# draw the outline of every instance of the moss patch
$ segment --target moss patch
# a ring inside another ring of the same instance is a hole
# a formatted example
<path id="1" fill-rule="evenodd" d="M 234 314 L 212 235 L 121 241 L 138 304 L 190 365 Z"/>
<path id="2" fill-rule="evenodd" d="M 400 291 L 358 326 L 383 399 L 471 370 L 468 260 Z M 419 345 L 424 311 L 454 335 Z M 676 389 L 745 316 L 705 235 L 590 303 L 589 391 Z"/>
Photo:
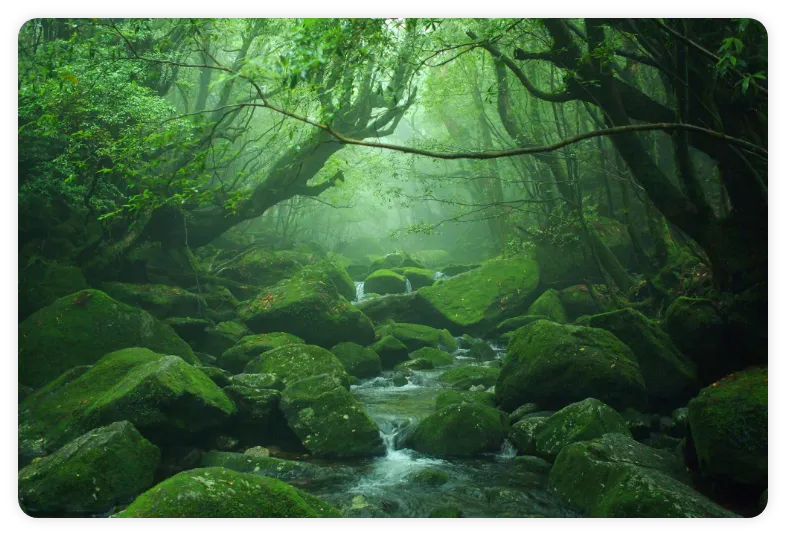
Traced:
<path id="1" fill-rule="evenodd" d="M 279 347 L 262 354 L 248 363 L 244 372 L 273 374 L 287 386 L 305 378 L 322 374 L 334 375 L 345 388 L 349 389 L 349 381 L 347 373 L 341 362 L 333 353 L 319 346 L 296 344 Z"/>
<path id="2" fill-rule="evenodd" d="M 498 368 L 478 366 L 466 365 L 450 369 L 441 374 L 438 379 L 445 384 L 454 389 L 463 390 L 467 390 L 474 386 L 482 385 L 487 388 L 492 387 L 496 383 L 500 373 Z"/>
<path id="3" fill-rule="evenodd" d="M 263 353 L 278 347 L 290 344 L 305 344 L 302 338 L 290 334 L 281 332 L 273 332 L 264 334 L 252 335 L 248 335 L 239 340 L 239 342 L 229 349 L 224 352 L 219 358 L 217 364 L 224 369 L 234 373 L 242 372 L 248 362 L 257 357 Z"/>
<path id="4" fill-rule="evenodd" d="M 379 269 L 370 274 L 365 280 L 364 285 L 364 290 L 371 293 L 383 294 L 391 294 L 404 293 L 406 290 L 406 284 L 404 276 L 387 269 Z"/>
<path id="5" fill-rule="evenodd" d="M 536 316 L 538 315 L 547 317 L 549 320 L 560 323 L 567 323 L 567 315 L 560 299 L 560 295 L 559 291 L 553 289 L 549 289 L 539 296 L 530 306 L 527 311 L 527 315 Z"/>
<path id="6" fill-rule="evenodd" d="M 474 456 L 487 452 L 495 452 L 499 450 L 509 428 L 507 416 L 498 410 L 477 404 L 460 403 L 443 407 L 434 414 L 423 420 L 417 427 L 408 441 L 409 445 L 416 450 L 425 454 L 436 456 Z"/>
<path id="7" fill-rule="evenodd" d="M 381 375 L 381 363 L 380 358 L 373 349 L 364 347 L 355 343 L 349 342 L 343 342 L 333 347 L 331 351 L 339 360 L 345 368 L 347 373 L 360 379 L 369 378 L 373 378 Z"/>

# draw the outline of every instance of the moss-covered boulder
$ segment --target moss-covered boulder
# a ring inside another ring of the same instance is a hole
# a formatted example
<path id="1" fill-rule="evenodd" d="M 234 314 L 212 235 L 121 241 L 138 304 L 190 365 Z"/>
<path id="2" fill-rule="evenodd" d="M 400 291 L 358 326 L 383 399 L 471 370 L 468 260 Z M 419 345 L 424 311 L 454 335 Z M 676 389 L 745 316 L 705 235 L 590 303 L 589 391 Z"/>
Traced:
<path id="1" fill-rule="evenodd" d="M 170 317 L 198 317 L 205 313 L 207 305 L 204 299 L 198 295 L 177 287 L 155 284 L 136 284 L 117 282 L 108 282 L 103 285 L 103 289 L 108 295 L 117 300 L 146 310 L 159 319 Z"/>
<path id="2" fill-rule="evenodd" d="M 432 468 L 424 468 L 414 473 L 410 478 L 411 482 L 417 485 L 427 487 L 439 487 L 447 483 L 450 478 L 448 474 L 438 469 Z"/>
<path id="3" fill-rule="evenodd" d="M 20 267 L 18 281 L 19 320 L 22 320 L 37 310 L 49 305 L 57 299 L 89 287 L 79 267 L 67 265 L 33 256 L 24 268 Z"/>
<path id="4" fill-rule="evenodd" d="M 745 485 L 767 487 L 768 451 L 768 368 L 757 368 L 733 374 L 701 390 L 700 394 L 688 403 L 688 418 L 692 437 L 701 472 L 717 480 Z"/>
<path id="5" fill-rule="evenodd" d="M 223 388 L 231 383 L 231 374 L 226 370 L 216 367 L 200 365 L 197 368 L 201 371 L 218 386 Z"/>
<path id="6" fill-rule="evenodd" d="M 476 268 L 480 267 L 480 264 L 452 264 L 444 267 L 440 270 L 445 276 L 452 277 L 464 273 Z"/>
<path id="7" fill-rule="evenodd" d="M 568 320 L 572 321 L 581 316 L 598 314 L 602 312 L 598 304 L 593 298 L 586 284 L 578 284 L 562 289 L 560 295 L 561 301 L 567 315 Z M 593 289 L 605 310 L 612 305 L 610 300 L 607 295 L 607 291 L 605 285 L 594 285 Z"/>
<path id="8" fill-rule="evenodd" d="M 164 437 L 171 439 L 201 431 L 224 422 L 235 410 L 235 406 L 222 390 L 201 371 L 176 356 L 162 356 L 144 348 L 129 348 L 107 354 L 90 368 L 75 375 L 66 373 L 25 399 L 19 407 L 19 430 L 20 452 L 48 453 L 92 429 L 118 421 L 127 420 L 151 440 Z"/>
<path id="9" fill-rule="evenodd" d="M 443 407 L 420 423 L 407 441 L 411 448 L 428 455 L 444 457 L 449 456 L 463 457 L 498 451 L 507 435 L 509 426 L 506 414 L 488 406 L 468 403 L 462 403 Z"/>
<path id="10" fill-rule="evenodd" d="M 395 366 L 393 370 L 407 374 L 411 374 L 413 371 L 424 370 L 431 370 L 435 368 L 433 362 L 423 359 L 411 359 L 407 361 L 399 364 Z"/>
<path id="11" fill-rule="evenodd" d="M 382 368 L 387 370 L 393 368 L 400 363 L 407 361 L 409 358 L 409 351 L 406 345 L 391 335 L 386 335 L 369 347 L 379 356 Z"/>
<path id="12" fill-rule="evenodd" d="M 416 297 L 416 293 L 396 294 L 390 294 L 382 296 L 366 293 L 363 301 L 357 304 L 358 309 L 366 315 L 376 324 L 382 324 L 392 322 L 415 322 L 420 321 L 412 306 Z"/>
<path id="13" fill-rule="evenodd" d="M 346 369 L 347 373 L 360 379 L 373 378 L 381 375 L 382 366 L 380 358 L 372 348 L 367 348 L 352 342 L 343 342 L 333 347 L 331 351 L 338 359 Z"/>
<path id="14" fill-rule="evenodd" d="M 332 283 L 335 287 L 337 292 L 346 299 L 352 302 L 356 297 L 356 291 L 354 283 L 351 277 L 338 258 L 333 258 L 330 260 L 324 260 L 305 267 L 298 274 L 299 277 L 307 280 L 319 280 Z"/>
<path id="15" fill-rule="evenodd" d="M 135 346 L 146 347 L 156 352 L 176 355 L 190 363 L 199 363 L 192 350 L 169 326 L 158 321 L 144 310 L 116 301 L 101 291 L 89 289 L 58 299 L 52 304 L 34 313 L 18 325 L 19 347 L 18 357 L 20 382 L 37 389 L 73 367 L 92 364 L 104 355 L 115 350 Z"/>
<path id="16" fill-rule="evenodd" d="M 501 338 L 503 335 L 511 333 L 521 327 L 523 327 L 539 320 L 548 320 L 548 317 L 541 315 L 522 315 L 504 320 L 487 333 L 490 337 Z"/>
<path id="17" fill-rule="evenodd" d="M 476 269 L 418 290 L 414 306 L 424 319 L 428 319 L 429 325 L 450 330 L 454 334 L 469 333 L 475 335 L 480 335 L 506 318 L 523 314 L 534 299 L 539 282 L 539 267 L 534 261 L 521 257 L 509 259 L 489 261 Z"/>
<path id="18" fill-rule="evenodd" d="M 489 343 L 482 339 L 473 337 L 465 334 L 459 340 L 459 347 L 467 351 L 466 355 L 474 359 L 481 361 L 488 361 L 495 358 L 496 353 Z"/>
<path id="19" fill-rule="evenodd" d="M 323 348 L 312 345 L 294 344 L 279 347 L 264 353 L 250 361 L 245 368 L 244 373 L 260 373 L 273 374 L 286 386 L 311 376 L 327 374 L 335 377 L 345 388 L 349 389 L 349 379 L 346 371 L 340 360 L 331 352 Z"/>
<path id="20" fill-rule="evenodd" d="M 395 268 L 400 266 L 405 259 L 409 257 L 405 252 L 397 251 L 375 258 L 371 263 L 370 270 L 372 273 L 376 271 Z"/>
<path id="21" fill-rule="evenodd" d="M 438 410 L 446 406 L 463 403 L 471 403 L 491 407 L 495 406 L 494 394 L 481 391 L 463 391 L 448 389 L 440 392 L 435 399 L 435 408 Z"/>
<path id="22" fill-rule="evenodd" d="M 474 386 L 483 386 L 488 389 L 496 384 L 500 374 L 500 369 L 492 367 L 466 365 L 453 368 L 444 372 L 438 377 L 439 381 L 454 389 L 463 390 L 468 390 Z"/>
<path id="23" fill-rule="evenodd" d="M 213 327 L 207 329 L 205 339 L 199 350 L 210 355 L 219 356 L 240 342 L 243 337 L 249 334 L 248 329 L 240 323 L 232 321 L 219 322 L 220 323 Z"/>
<path id="24" fill-rule="evenodd" d="M 650 448 L 622 434 L 606 434 L 601 438 L 569 445 L 560 452 L 549 474 L 549 485 L 562 499 L 585 515 L 592 517 L 736 517 L 735 515 L 714 503 L 690 487 L 687 471 L 678 458 L 668 451 Z"/>
<path id="25" fill-rule="evenodd" d="M 396 294 L 406 292 L 406 282 L 404 276 L 387 269 L 381 269 L 373 272 L 364 280 L 364 291 L 383 295 L 388 294 Z"/>
<path id="26" fill-rule="evenodd" d="M 428 286 L 433 285 L 435 281 L 434 277 L 436 273 L 434 270 L 414 267 L 405 267 L 401 268 L 396 268 L 392 270 L 406 278 L 410 283 L 412 289 L 415 290 Z"/>
<path id="27" fill-rule="evenodd" d="M 633 350 L 646 385 L 649 402 L 656 408 L 671 409 L 685 403 L 695 391 L 697 386 L 696 365 L 684 357 L 674 345 L 668 335 L 653 322 L 639 312 L 629 308 L 582 318 L 580 324 L 605 330 L 611 333 Z"/>
<path id="28" fill-rule="evenodd" d="M 455 363 L 456 359 L 449 353 L 432 347 L 424 347 L 415 351 L 410 354 L 410 359 L 415 360 L 423 360 L 431 363 L 434 368 L 449 366 Z"/>
<path id="29" fill-rule="evenodd" d="M 278 432 L 283 429 L 283 418 L 279 410 L 279 404 L 281 395 L 278 390 L 271 388 L 271 375 L 259 374 L 241 374 L 231 378 L 229 386 L 224 387 L 224 392 L 233 402 L 237 410 L 225 429 L 245 444 L 251 444 L 270 441 L 280 434 Z"/>
<path id="30" fill-rule="evenodd" d="M 351 264 L 345 267 L 348 274 L 352 279 L 354 281 L 363 281 L 369 274 L 370 265 L 365 264 Z"/>
<path id="31" fill-rule="evenodd" d="M 669 306 L 664 320 L 665 328 L 674 343 L 683 353 L 697 364 L 700 380 L 704 382 L 711 382 L 719 379 L 734 369 L 726 362 L 735 360 L 726 355 L 724 345 L 724 332 L 726 328 L 722 318 L 712 301 L 706 299 L 679 297 Z M 744 362 L 744 358 L 738 358 L 737 362 Z"/>
<path id="32" fill-rule="evenodd" d="M 206 318 L 188 317 L 168 317 L 163 322 L 173 328 L 176 334 L 191 346 L 192 349 L 204 347 L 208 334 L 208 330 L 214 328 L 216 324 L 211 320 Z"/>
<path id="33" fill-rule="evenodd" d="M 531 304 L 527 310 L 527 315 L 534 316 L 544 316 L 552 321 L 560 323 L 566 323 L 568 319 L 565 309 L 562 304 L 560 297 L 560 292 L 554 289 L 549 289 L 542 294 Z"/>
<path id="34" fill-rule="evenodd" d="M 512 445 L 518 450 L 519 454 L 530 455 L 534 455 L 536 451 L 536 432 L 545 424 L 547 417 L 543 416 L 526 416 L 513 424 L 510 431 L 509 440 Z"/>
<path id="35" fill-rule="evenodd" d="M 262 287 L 272 285 L 282 280 L 293 276 L 302 269 L 304 265 L 310 264 L 319 260 L 316 256 L 306 253 L 284 250 L 273 251 L 259 247 L 252 247 L 230 261 L 227 265 L 222 267 L 218 273 L 223 277 L 239 282 Z"/>
<path id="36" fill-rule="evenodd" d="M 19 471 L 18 480 L 20 506 L 30 515 L 38 516 L 102 514 L 118 504 L 123 504 L 151 486 L 160 457 L 159 449 L 148 441 L 128 421 L 120 421 L 101 428 L 92 430 L 68 443 L 52 454 L 38 460 Z"/>
<path id="37" fill-rule="evenodd" d="M 208 308 L 208 316 L 215 321 L 218 322 L 234 319 L 239 302 L 230 289 L 225 286 L 216 284 L 207 284 L 202 289 L 201 295 L 204 299 Z"/>
<path id="38" fill-rule="evenodd" d="M 456 346 L 455 339 L 448 332 L 424 325 L 407 323 L 392 323 L 380 327 L 375 331 L 379 337 L 383 337 L 387 335 L 391 335 L 406 345 L 410 353 L 424 347 L 443 348 L 451 352 Z"/>
<path id="39" fill-rule="evenodd" d="M 607 331 L 599 329 L 559 324 L 545 320 L 541 320 L 516 330 L 508 346 L 508 353 L 496 385 L 497 399 L 504 410 L 512 411 L 525 402 L 534 402 L 546 409 L 559 409 L 571 403 L 589 398 L 596 398 L 620 410 L 629 407 L 643 407 L 646 401 L 645 385 L 635 356 L 631 349 Z"/>
<path id="40" fill-rule="evenodd" d="M 305 448 L 315 456 L 326 457 L 359 457 L 383 454 L 385 449 L 378 428 L 365 411 L 364 406 L 352 396 L 347 389 L 333 374 L 322 374 L 291 383 L 282 393 L 280 406 L 289 426 L 296 434 Z"/>
<path id="41" fill-rule="evenodd" d="M 545 420 L 535 433 L 535 447 L 537 455 L 552 462 L 562 449 L 568 445 L 574 443 L 598 438 L 607 433 L 617 433 L 627 436 L 631 435 L 624 418 L 615 410 L 597 399 L 590 398 L 571 404 L 553 414 Z"/>
<path id="42" fill-rule="evenodd" d="M 253 454 L 253 448 L 244 453 L 213 451 L 205 453 L 201 458 L 200 467 L 220 467 L 234 471 L 270 477 L 286 481 L 308 479 L 326 479 L 337 472 L 319 465 L 309 463 L 283 459 L 270 456 L 261 456 Z"/>
<path id="43" fill-rule="evenodd" d="M 233 373 L 238 373 L 242 372 L 249 361 L 270 350 L 290 344 L 305 344 L 302 338 L 287 333 L 277 332 L 244 336 L 233 346 L 221 354 L 217 362 L 218 366 Z"/>
<path id="44" fill-rule="evenodd" d="M 127 508 L 115 516 L 121 518 L 196 518 L 205 517 L 228 518 L 307 518 L 340 517 L 339 511 L 314 496 L 275 479 L 252 474 L 246 474 L 217 467 L 211 467 L 184 471 L 160 483 L 140 496 Z"/>
<path id="45" fill-rule="evenodd" d="M 333 284 L 314 279 L 294 277 L 266 289 L 255 298 L 239 308 L 238 315 L 254 333 L 285 332 L 298 336 L 310 344 L 314 344 L 328 348 L 345 341 L 366 345 L 374 341 L 373 327 L 370 320 L 347 300 L 339 294 Z"/>

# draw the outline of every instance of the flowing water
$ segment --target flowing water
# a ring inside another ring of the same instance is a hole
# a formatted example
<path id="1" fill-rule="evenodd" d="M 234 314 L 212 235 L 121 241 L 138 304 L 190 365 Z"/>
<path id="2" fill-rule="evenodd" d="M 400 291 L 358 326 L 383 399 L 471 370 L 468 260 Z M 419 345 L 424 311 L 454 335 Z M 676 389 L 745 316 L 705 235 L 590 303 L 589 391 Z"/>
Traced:
<path id="1" fill-rule="evenodd" d="M 413 372 L 406 386 L 395 387 L 389 377 L 378 377 L 352 387 L 352 391 L 378 425 L 387 449 L 386 456 L 360 462 L 332 462 L 328 465 L 336 470 L 328 481 L 310 483 L 305 489 L 343 509 L 345 515 L 355 517 L 428 517 L 437 507 L 454 507 L 460 509 L 465 517 L 576 517 L 575 513 L 560 502 L 547 488 L 546 475 L 530 473 L 514 464 L 515 448 L 506 441 L 499 452 L 474 459 L 435 459 L 403 447 L 406 438 L 420 421 L 435 411 L 435 398 L 443 388 L 436 379 L 443 370 Z M 448 475 L 447 483 L 437 487 L 417 484 L 411 479 L 420 472 L 431 467 Z M 466 358 L 459 349 L 456 356 L 461 364 L 467 364 Z"/>

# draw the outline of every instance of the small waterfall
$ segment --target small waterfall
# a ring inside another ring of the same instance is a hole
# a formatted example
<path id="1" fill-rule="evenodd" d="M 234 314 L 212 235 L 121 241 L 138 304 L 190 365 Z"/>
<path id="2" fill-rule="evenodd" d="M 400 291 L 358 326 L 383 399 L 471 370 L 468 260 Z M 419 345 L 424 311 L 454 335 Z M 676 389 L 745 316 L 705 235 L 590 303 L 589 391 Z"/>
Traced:
<path id="1" fill-rule="evenodd" d="M 408 278 L 405 278 L 406 290 L 407 293 L 411 293 L 413 289 L 411 283 Z"/>
<path id="2" fill-rule="evenodd" d="M 364 288 L 364 281 L 356 281 L 354 282 L 356 293 L 356 299 L 351 303 L 358 303 L 363 301 L 365 295 Z"/>
<path id="3" fill-rule="evenodd" d="M 496 455 L 496 459 L 500 461 L 509 460 L 513 459 L 517 453 L 517 449 L 506 438 L 501 445 L 500 452 Z"/>
<path id="4" fill-rule="evenodd" d="M 438 271 L 436 271 L 434 277 L 432 278 L 436 281 L 443 279 L 448 280 L 446 279 L 450 279 L 450 276 L 448 276 L 442 272 Z"/>

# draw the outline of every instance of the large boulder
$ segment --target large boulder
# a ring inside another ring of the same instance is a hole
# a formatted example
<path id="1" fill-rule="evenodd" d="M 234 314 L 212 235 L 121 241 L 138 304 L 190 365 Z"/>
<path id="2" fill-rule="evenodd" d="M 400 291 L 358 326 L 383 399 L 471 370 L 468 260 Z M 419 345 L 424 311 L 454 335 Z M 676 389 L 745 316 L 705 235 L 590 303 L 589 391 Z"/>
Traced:
<path id="1" fill-rule="evenodd" d="M 509 337 L 516 330 L 539 320 L 549 320 L 548 317 L 541 315 L 522 315 L 507 319 L 501 322 L 494 328 L 488 332 L 487 336 L 494 338 L 502 338 Z"/>
<path id="2" fill-rule="evenodd" d="M 560 294 L 560 298 L 568 318 L 571 321 L 581 316 L 598 314 L 602 312 L 598 304 L 592 296 L 586 283 L 568 287 L 563 289 Z M 611 300 L 607 297 L 607 290 L 605 285 L 594 285 L 593 290 L 604 309 L 612 306 Z"/>
<path id="3" fill-rule="evenodd" d="M 159 319 L 170 317 L 198 317 L 204 314 L 207 308 L 207 304 L 203 298 L 197 294 L 192 293 L 180 288 L 156 284 L 136 284 L 117 282 L 110 282 L 103 285 L 103 290 L 114 299 L 132 306 L 139 307 L 146 310 Z"/>
<path id="4" fill-rule="evenodd" d="M 374 293 L 382 295 L 389 294 L 396 294 L 406 292 L 406 282 L 404 276 L 396 273 L 388 269 L 381 269 L 373 272 L 364 280 L 364 291 L 370 293 Z"/>
<path id="5" fill-rule="evenodd" d="M 582 401 L 571 404 L 553 414 L 544 421 L 534 434 L 535 446 L 535 451 L 538 456 L 553 462 L 564 447 L 573 443 L 599 438 L 607 433 L 617 433 L 627 436 L 631 435 L 624 418 L 615 410 L 597 399 L 589 398 Z"/>
<path id="6" fill-rule="evenodd" d="M 386 335 L 369 347 L 372 350 L 377 354 L 380 360 L 382 368 L 387 370 L 392 368 L 401 363 L 406 362 L 409 358 L 409 351 L 406 345 L 391 335 Z"/>
<path id="7" fill-rule="evenodd" d="M 454 389 L 463 390 L 468 390 L 473 387 L 482 386 L 488 389 L 496 384 L 500 374 L 499 368 L 481 366 L 467 365 L 452 368 L 444 372 L 438 377 L 439 381 Z"/>
<path id="8" fill-rule="evenodd" d="M 245 444 L 251 444 L 268 442 L 281 435 L 285 430 L 284 421 L 279 408 L 281 394 L 276 388 L 280 387 L 280 382 L 276 376 L 267 374 L 242 374 L 231 377 L 229 385 L 224 388 L 224 392 L 232 401 L 237 409 L 235 414 L 225 428 L 235 437 Z"/>
<path id="9" fill-rule="evenodd" d="M 343 342 L 333 347 L 331 351 L 339 360 L 345 368 L 349 375 L 362 379 L 369 378 L 373 378 L 381 375 L 381 363 L 380 358 L 373 349 L 365 347 L 352 342 Z"/>
<path id="10" fill-rule="evenodd" d="M 446 406 L 457 404 L 466 403 L 476 404 L 486 406 L 493 408 L 495 406 L 495 402 L 493 393 L 488 393 L 484 391 L 464 391 L 449 389 L 440 391 L 435 400 L 435 408 L 438 410 Z"/>
<path id="11" fill-rule="evenodd" d="M 566 312 L 561 302 L 560 296 L 560 292 L 554 289 L 549 289 L 542 294 L 531 304 L 527 310 L 527 315 L 533 316 L 536 315 L 546 316 L 549 320 L 560 323 L 565 323 L 568 321 Z"/>
<path id="12" fill-rule="evenodd" d="M 68 443 L 52 454 L 38 460 L 19 471 L 18 480 L 20 506 L 29 514 L 37 516 L 100 514 L 133 498 L 153 484 L 154 472 L 160 460 L 159 449 L 144 438 L 129 421 L 120 421 L 101 428 L 92 430 Z"/>
<path id="13" fill-rule="evenodd" d="M 264 353 L 250 361 L 245 368 L 244 373 L 258 373 L 273 374 L 286 386 L 311 376 L 326 374 L 336 377 L 340 384 L 349 389 L 349 379 L 346 371 L 340 360 L 331 352 L 315 345 L 293 344 L 279 347 Z"/>
<path id="14" fill-rule="evenodd" d="M 267 288 L 255 298 L 239 308 L 238 315 L 252 331 L 257 333 L 286 332 L 297 336 L 309 343 L 329 348 L 340 342 L 350 341 L 366 345 L 374 342 L 374 333 L 371 321 L 347 300 L 340 295 L 332 283 L 304 277 L 291 278 L 280 282 L 275 286 Z"/>
<path id="15" fill-rule="evenodd" d="M 232 321 L 224 321 L 213 327 L 207 328 L 204 340 L 202 345 L 198 347 L 199 351 L 215 356 L 221 356 L 226 351 L 234 346 L 245 336 L 249 333 L 248 329 L 240 323 Z"/>
<path id="16" fill-rule="evenodd" d="M 228 518 L 295 518 L 340 517 L 338 510 L 317 498 L 307 493 L 275 479 L 252 474 L 246 474 L 217 467 L 186 470 L 160 483 L 140 496 L 124 510 L 115 516 L 121 518 L 196 518 L 205 517 Z"/>
<path id="17" fill-rule="evenodd" d="M 424 347 L 440 348 L 441 347 L 449 351 L 455 350 L 457 346 L 455 339 L 449 332 L 424 325 L 407 323 L 392 323 L 380 327 L 376 330 L 376 334 L 381 338 L 387 335 L 391 335 L 406 345 L 410 353 Z"/>
<path id="18" fill-rule="evenodd" d="M 414 267 L 404 267 L 391 270 L 405 277 L 410 283 L 412 289 L 416 290 L 423 287 L 433 285 L 435 281 L 435 276 L 436 272 L 434 270 Z"/>
<path id="19" fill-rule="evenodd" d="M 338 258 L 335 257 L 330 260 L 324 260 L 314 264 L 305 267 L 299 272 L 298 276 L 305 279 L 318 280 L 332 283 L 338 293 L 346 299 L 351 301 L 356 298 L 356 289 L 353 280 Z"/>
<path id="20" fill-rule="evenodd" d="M 706 299 L 683 297 L 678 297 L 668 308 L 664 321 L 666 330 L 677 347 L 697 364 L 699 377 L 702 382 L 711 382 L 719 379 L 735 369 L 727 363 L 729 357 L 724 346 L 724 332 L 726 328 L 722 317 L 712 301 Z M 741 362 L 745 359 L 736 358 Z"/>
<path id="21" fill-rule="evenodd" d="M 599 329 L 559 324 L 545 320 L 540 320 L 515 331 L 508 346 L 508 353 L 496 384 L 497 400 L 505 411 L 512 411 L 527 402 L 533 402 L 546 409 L 559 409 L 571 403 L 589 398 L 596 398 L 620 410 L 630 407 L 643 407 L 646 401 L 645 384 L 633 351 L 609 332 Z"/>
<path id="22" fill-rule="evenodd" d="M 456 358 L 447 352 L 431 347 L 424 347 L 410 354 L 410 359 L 415 360 L 422 360 L 431 363 L 434 368 L 449 366 L 456 362 Z"/>
<path id="23" fill-rule="evenodd" d="M 507 435 L 509 426 L 506 414 L 488 406 L 469 403 L 461 403 L 443 407 L 419 423 L 407 442 L 411 448 L 428 455 L 444 457 L 449 456 L 463 457 L 498 451 Z"/>
<path id="24" fill-rule="evenodd" d="M 290 384 L 282 393 L 280 406 L 289 426 L 296 434 L 305 448 L 315 456 L 326 457 L 359 457 L 383 454 L 385 450 L 378 428 L 368 415 L 364 408 L 335 376 L 330 374 L 315 375 Z"/>
<path id="25" fill-rule="evenodd" d="M 279 332 L 273 332 L 262 334 L 245 336 L 236 344 L 221 354 L 217 362 L 218 366 L 228 371 L 235 373 L 239 373 L 243 371 L 248 362 L 262 354 L 272 349 L 291 344 L 305 344 L 302 338 L 287 333 Z"/>
<path id="26" fill-rule="evenodd" d="M 52 304 L 32 314 L 19 325 L 19 380 L 22 384 L 36 388 L 44 385 L 73 367 L 92 364 L 107 353 L 124 348 L 137 346 L 146 347 L 156 352 L 176 355 L 190 363 L 199 363 L 192 350 L 168 325 L 161 323 L 144 310 L 118 302 L 101 291 L 89 289 L 58 299 Z"/>
<path id="27" fill-rule="evenodd" d="M 126 419 L 150 439 L 166 438 L 172 440 L 216 426 L 235 412 L 235 406 L 222 390 L 201 371 L 176 356 L 162 356 L 144 348 L 129 348 L 107 354 L 89 369 L 66 373 L 25 399 L 19 406 L 19 434 L 21 457 L 27 459 L 49 453 L 91 429 Z"/>
<path id="28" fill-rule="evenodd" d="M 506 318 L 522 314 L 532 302 L 538 287 L 540 274 L 538 266 L 534 261 L 521 257 L 511 259 L 495 260 L 484 263 L 481 267 L 446 280 L 442 280 L 431 286 L 422 288 L 417 291 L 417 297 L 413 305 L 424 319 L 428 319 L 429 325 L 450 330 L 454 334 L 469 333 L 475 335 L 480 335 Z"/>
<path id="29" fill-rule="evenodd" d="M 375 324 L 381 324 L 393 321 L 398 322 L 416 322 L 420 320 L 413 306 L 414 301 L 416 298 L 416 293 L 408 293 L 404 294 L 393 294 L 365 299 L 361 302 L 357 304 L 358 309 L 364 314 L 368 316 Z"/>
<path id="30" fill-rule="evenodd" d="M 767 487 L 768 457 L 768 368 L 757 368 L 733 374 L 701 390 L 700 394 L 688 403 L 688 421 L 701 472 L 715 479 L 736 484 Z"/>
<path id="31" fill-rule="evenodd" d="M 572 444 L 564 448 L 557 457 L 549 474 L 549 487 L 570 505 L 589 517 L 737 517 L 694 490 L 690 485 L 687 470 L 675 455 L 665 450 L 650 448 L 620 434 L 606 434 L 601 438 Z"/>
<path id="32" fill-rule="evenodd" d="M 248 249 L 217 270 L 216 274 L 229 279 L 239 282 L 262 287 L 272 285 L 284 279 L 292 277 L 306 265 L 317 261 L 316 256 L 304 253 L 286 250 L 273 251 L 259 247 L 253 247 Z"/>
<path id="33" fill-rule="evenodd" d="M 19 317 L 20 321 L 39 309 L 49 305 L 57 299 L 89 287 L 79 267 L 62 264 L 55 261 L 50 261 L 33 256 L 22 270 L 20 266 L 18 277 L 18 291 Z"/>
<path id="34" fill-rule="evenodd" d="M 633 350 L 646 385 L 649 402 L 655 407 L 669 410 L 684 404 L 695 391 L 697 386 L 696 365 L 684 357 L 674 345 L 668 335 L 653 322 L 639 312 L 629 308 L 582 318 L 579 322 L 590 327 L 604 329 L 611 333 Z"/>

